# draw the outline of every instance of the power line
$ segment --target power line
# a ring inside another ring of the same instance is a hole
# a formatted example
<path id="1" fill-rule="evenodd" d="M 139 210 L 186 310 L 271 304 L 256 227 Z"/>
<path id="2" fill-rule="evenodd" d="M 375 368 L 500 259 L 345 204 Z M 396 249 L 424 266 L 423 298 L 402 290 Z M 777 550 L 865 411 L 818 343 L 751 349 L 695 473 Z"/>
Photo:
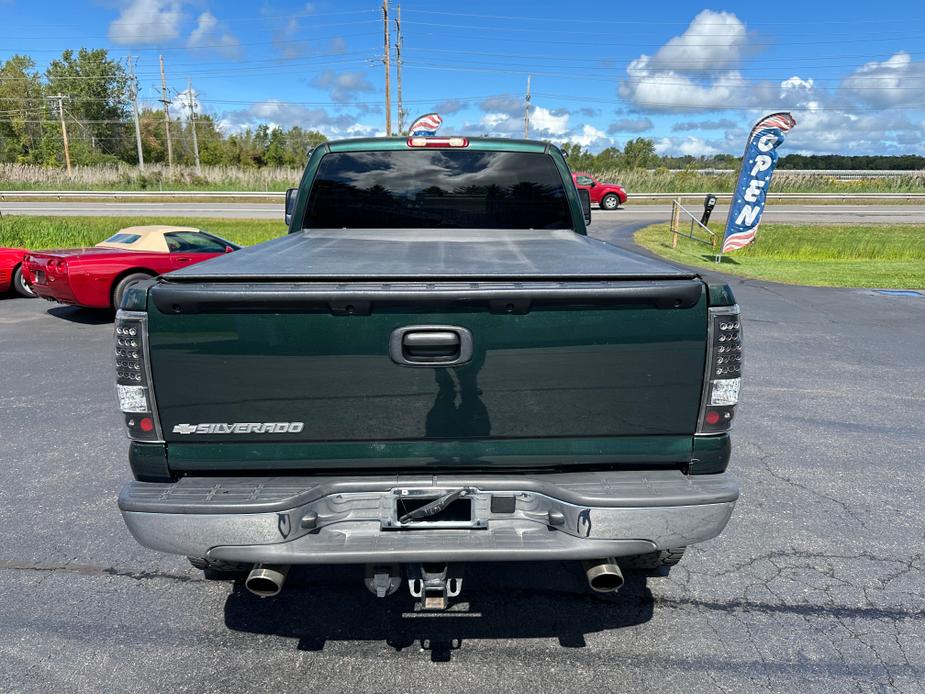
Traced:
<path id="1" fill-rule="evenodd" d="M 68 40 L 73 39 L 73 35 L 61 36 L 49 36 L 45 35 L 37 36 L 0 36 L 0 39 L 33 40 Z M 353 21 L 349 22 L 344 22 L 321 24 L 312 24 L 309 30 L 339 26 L 353 26 L 360 24 L 369 23 L 364 21 Z M 100 35 L 82 35 L 81 40 L 109 40 L 110 36 Z M 112 22 L 111 26 L 117 24 L 122 25 L 117 22 Z M 222 23 L 227 23 L 227 20 L 222 20 Z M 203 47 L 198 44 L 195 48 Z M 217 44 L 222 47 L 225 44 Z M 136 47 L 132 50 L 138 50 Z"/>
<path id="2" fill-rule="evenodd" d="M 241 17 L 228 17 L 220 20 L 224 23 L 251 22 L 255 20 L 288 19 L 296 17 L 305 19 L 309 18 L 366 14 L 374 14 L 377 10 L 366 8 L 368 9 L 330 12 L 291 12 L 283 14 L 265 14 Z M 159 16 L 155 14 L 150 16 L 148 20 L 136 22 L 127 22 L 116 19 L 110 23 L 120 26 L 147 26 Z M 42 24 L 27 24 L 26 27 L 41 29 L 52 27 L 72 27 L 73 23 L 44 23 Z"/>
<path id="3" fill-rule="evenodd" d="M 306 36 L 298 39 L 251 42 L 236 44 L 240 47 L 251 47 L 264 46 L 273 47 L 282 44 L 295 44 L 304 43 Z M 148 48 L 140 47 L 133 47 L 132 50 L 139 52 L 182 51 L 190 51 L 190 47 L 183 45 L 177 46 L 153 47 Z M 22 51 L 50 53 L 60 53 L 68 49 L 55 48 L 39 49 L 41 48 L 18 49 L 6 47 L 0 47 L 0 51 L 7 51 L 14 54 Z M 378 32 L 366 32 L 355 34 L 341 34 L 333 35 L 329 38 L 373 37 L 378 36 Z M 217 48 L 226 48 L 228 44 L 199 44 L 194 49 Z M 378 20 L 371 20 L 371 23 L 378 22 Z M 364 21 L 356 24 L 363 24 L 368 23 Z M 312 37 L 316 40 L 323 37 Z"/>
<path id="4" fill-rule="evenodd" d="M 567 18 L 498 15 L 412 9 L 408 12 L 421 14 L 523 21 L 548 21 L 558 23 L 570 22 L 574 23 L 613 24 L 622 26 L 627 24 L 660 26 L 671 25 L 689 26 L 690 21 L 682 20 L 675 21 L 665 20 L 633 20 L 622 17 L 618 20 L 614 20 Z M 906 25 L 912 22 L 925 21 L 925 19 L 916 20 L 905 17 L 901 19 L 889 19 L 877 18 L 873 19 L 857 18 L 846 20 L 831 19 L 781 22 L 781 21 L 768 22 L 762 21 L 759 25 L 803 26 L 809 24 L 821 24 L 827 26 L 833 24 L 855 24 L 868 25 L 872 23 L 894 23 Z M 698 25 L 709 25 L 726 26 L 726 22 L 699 22 Z"/>
<path id="5" fill-rule="evenodd" d="M 659 43 L 633 44 L 625 42 L 588 41 L 568 40 L 554 40 L 547 37 L 541 38 L 518 38 L 506 35 L 503 39 L 504 43 L 539 43 L 545 45 L 565 45 L 573 47 L 592 46 L 614 46 L 626 48 L 661 48 L 665 42 Z M 922 40 L 925 36 L 909 36 L 879 39 L 874 37 L 859 39 L 818 40 L 798 42 L 748 42 L 748 47 L 774 47 L 794 45 L 810 45 L 856 43 L 870 43 L 884 41 L 907 40 Z M 491 30 L 491 27 L 465 27 L 457 25 L 428 24 L 434 26 L 458 29 L 473 30 L 472 34 L 465 37 L 468 42 L 483 40 L 498 42 L 498 38 L 479 35 L 482 30 Z M 728 43 L 685 43 L 687 47 L 698 47 L 729 48 Z M 432 32 L 422 32 L 427 36 L 438 36 L 445 42 L 446 36 Z M 422 25 L 427 23 L 410 22 L 406 20 L 406 24 L 415 24 Z"/>

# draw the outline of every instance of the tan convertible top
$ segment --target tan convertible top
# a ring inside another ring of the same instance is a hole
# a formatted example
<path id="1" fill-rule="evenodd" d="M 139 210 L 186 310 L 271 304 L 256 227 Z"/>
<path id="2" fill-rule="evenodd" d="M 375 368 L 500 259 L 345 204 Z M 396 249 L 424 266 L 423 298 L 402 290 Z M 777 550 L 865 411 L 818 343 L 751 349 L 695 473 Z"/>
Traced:
<path id="1" fill-rule="evenodd" d="M 140 237 L 130 242 L 115 242 L 107 240 L 96 244 L 96 247 L 153 252 L 170 252 L 163 234 L 170 232 L 183 231 L 200 232 L 200 229 L 192 227 L 155 225 L 137 226 L 123 228 L 114 234 L 136 235 Z"/>

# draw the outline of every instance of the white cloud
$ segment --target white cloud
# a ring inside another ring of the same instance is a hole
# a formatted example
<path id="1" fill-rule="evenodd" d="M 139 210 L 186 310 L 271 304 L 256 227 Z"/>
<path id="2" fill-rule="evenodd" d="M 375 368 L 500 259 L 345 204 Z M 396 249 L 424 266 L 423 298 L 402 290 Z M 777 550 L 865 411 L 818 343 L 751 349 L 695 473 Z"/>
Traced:
<path id="1" fill-rule="evenodd" d="M 883 62 L 871 62 L 864 65 L 843 81 L 842 89 L 845 94 L 863 103 L 878 107 L 893 107 L 898 106 L 921 107 L 922 101 L 922 89 L 925 85 L 925 61 L 914 61 L 906 51 L 899 51 Z"/>
<path id="2" fill-rule="evenodd" d="M 925 124 L 911 120 L 907 114 L 900 112 L 875 112 L 855 113 L 839 110 L 826 110 L 818 108 L 803 110 L 795 114 L 798 124 L 788 135 L 786 145 L 787 151 L 854 154 L 899 154 L 914 151 L 923 152 L 922 144 L 925 140 Z"/>
<path id="3" fill-rule="evenodd" d="M 326 70 L 311 81 L 312 86 L 327 90 L 334 102 L 345 103 L 355 100 L 359 93 L 370 92 L 374 90 L 373 86 L 368 80 L 363 72 L 357 71 L 336 72 L 332 70 Z"/>
<path id="4" fill-rule="evenodd" d="M 219 21 L 211 12 L 205 11 L 199 15 L 196 26 L 189 35 L 186 46 L 193 49 L 214 49 L 227 58 L 236 58 L 240 56 L 240 40 L 224 28 Z"/>
<path id="5" fill-rule="evenodd" d="M 626 66 L 627 78 L 620 82 L 619 95 L 638 106 L 649 110 L 682 112 L 716 108 L 746 108 L 769 98 L 770 82 L 750 86 L 737 69 L 748 50 L 748 33 L 745 24 L 732 13 L 704 10 L 694 18 L 684 33 L 671 39 L 652 56 L 643 54 Z"/>
<path id="6" fill-rule="evenodd" d="M 179 35 L 180 27 L 183 16 L 180 3 L 167 0 L 131 0 L 123 5 L 117 19 L 110 23 L 108 33 L 110 40 L 119 45 L 131 45 L 154 44 L 174 39 Z"/>
<path id="7" fill-rule="evenodd" d="M 568 141 L 576 143 L 584 147 L 590 147 L 604 143 L 610 143 L 605 132 L 588 124 L 584 124 L 580 130 L 569 135 Z"/>
<path id="8" fill-rule="evenodd" d="M 609 124 L 607 132 L 611 134 L 624 132 L 631 133 L 641 133 L 653 129 L 654 125 L 650 118 L 643 117 L 637 118 L 621 118 Z"/>
<path id="9" fill-rule="evenodd" d="M 198 97 L 198 91 L 194 89 L 186 89 L 178 92 L 169 105 L 169 110 L 171 118 L 182 121 L 188 120 L 190 111 L 189 106 L 191 100 L 194 111 L 197 115 L 203 113 L 202 107 Z"/>
<path id="10" fill-rule="evenodd" d="M 545 107 L 533 106 L 530 110 L 530 125 L 529 132 L 531 138 L 561 139 L 568 132 L 569 112 L 560 110 L 551 110 Z M 477 127 L 484 128 L 487 134 L 491 136 L 522 136 L 523 130 L 523 112 L 521 104 L 521 112 L 508 112 L 498 111 L 485 113 L 480 120 Z M 489 105 L 504 106 L 503 97 L 501 101 L 484 102 L 479 106 L 483 108 Z M 472 129 L 471 124 L 468 129 Z"/>
<path id="11" fill-rule="evenodd" d="M 310 108 L 273 99 L 253 103 L 249 108 L 224 113 L 219 120 L 219 126 L 223 131 L 232 133 L 255 128 L 259 125 L 266 124 L 287 129 L 296 126 L 308 130 L 317 130 L 330 137 L 362 136 L 383 134 L 378 126 L 361 123 L 358 114 L 342 113 L 333 113 L 323 108 Z"/>
<path id="12" fill-rule="evenodd" d="M 716 70 L 736 68 L 747 49 L 747 30 L 745 24 L 732 13 L 704 10 L 693 19 L 684 33 L 671 39 L 659 49 L 653 57 L 641 56 L 640 60 L 646 59 L 648 69 L 656 71 L 689 72 L 711 72 Z"/>
<path id="13" fill-rule="evenodd" d="M 490 129 L 494 129 L 503 124 L 513 122 L 509 115 L 502 113 L 487 113 L 482 117 L 481 122 L 482 125 Z"/>
<path id="14" fill-rule="evenodd" d="M 697 157 L 714 155 L 724 151 L 723 144 L 692 136 L 681 138 L 661 138 L 655 142 L 655 149 L 658 154 L 676 156 L 680 155 Z"/>
<path id="15" fill-rule="evenodd" d="M 568 113 L 555 113 L 546 108 L 537 106 L 530 109 L 530 122 L 531 128 L 553 136 L 562 135 L 566 133 L 568 129 L 568 122 L 570 117 Z"/>

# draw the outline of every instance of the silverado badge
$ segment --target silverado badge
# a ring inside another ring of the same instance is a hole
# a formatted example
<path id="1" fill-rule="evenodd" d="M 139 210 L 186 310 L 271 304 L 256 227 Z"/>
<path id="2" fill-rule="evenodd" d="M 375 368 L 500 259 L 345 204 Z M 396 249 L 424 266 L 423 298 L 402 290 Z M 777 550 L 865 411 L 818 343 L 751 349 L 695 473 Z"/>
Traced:
<path id="1" fill-rule="evenodd" d="M 263 434 L 286 433 L 300 433 L 304 427 L 304 422 L 240 422 L 238 423 L 204 423 L 192 424 L 184 423 L 175 425 L 171 431 L 176 434 L 186 435 L 195 434 Z"/>

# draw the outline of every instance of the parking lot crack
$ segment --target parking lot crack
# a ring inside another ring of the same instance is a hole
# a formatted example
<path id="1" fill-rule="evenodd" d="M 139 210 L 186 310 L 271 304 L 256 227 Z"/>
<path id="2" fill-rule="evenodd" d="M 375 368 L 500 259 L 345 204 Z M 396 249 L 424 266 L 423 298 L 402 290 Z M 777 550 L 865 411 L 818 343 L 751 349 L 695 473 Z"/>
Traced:
<path id="1" fill-rule="evenodd" d="M 136 570 L 107 566 L 87 564 L 75 564 L 70 560 L 58 563 L 34 561 L 0 560 L 0 571 L 12 571 L 35 572 L 47 575 L 55 573 L 69 573 L 90 576 L 110 576 L 141 581 L 157 579 L 194 583 L 205 583 L 205 579 L 195 577 L 183 574 L 158 571 Z"/>

